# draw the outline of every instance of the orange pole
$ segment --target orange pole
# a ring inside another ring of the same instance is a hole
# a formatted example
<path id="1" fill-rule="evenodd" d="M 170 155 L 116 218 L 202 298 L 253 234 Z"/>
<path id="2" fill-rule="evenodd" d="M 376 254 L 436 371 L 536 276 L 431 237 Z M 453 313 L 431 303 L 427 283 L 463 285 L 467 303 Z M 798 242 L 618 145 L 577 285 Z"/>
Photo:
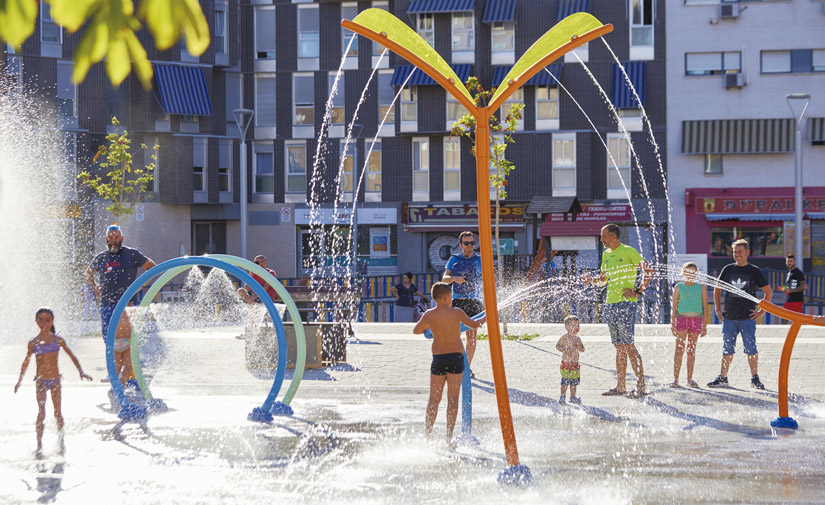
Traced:
<path id="1" fill-rule="evenodd" d="M 510 467 L 520 465 L 512 418 L 505 372 L 499 326 L 492 244 L 492 232 L 489 178 L 489 150 L 490 134 L 489 127 L 490 111 L 483 108 L 476 108 L 473 112 L 476 117 L 476 157 L 478 216 L 479 235 L 485 306 L 495 390 L 507 462 Z"/>

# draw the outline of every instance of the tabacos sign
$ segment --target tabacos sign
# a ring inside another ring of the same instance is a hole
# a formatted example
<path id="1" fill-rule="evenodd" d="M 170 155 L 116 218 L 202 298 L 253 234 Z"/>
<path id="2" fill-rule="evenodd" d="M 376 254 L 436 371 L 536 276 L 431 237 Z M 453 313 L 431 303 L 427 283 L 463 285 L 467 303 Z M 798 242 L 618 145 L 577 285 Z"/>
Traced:
<path id="1" fill-rule="evenodd" d="M 697 208 L 698 213 L 729 213 L 748 214 L 790 212 L 795 211 L 795 197 L 745 197 L 709 198 L 699 197 Z M 825 212 L 825 198 L 805 198 L 803 202 L 803 211 L 808 212 Z"/>
<path id="2" fill-rule="evenodd" d="M 439 224 L 476 222 L 478 218 L 478 208 L 474 206 L 431 206 L 403 204 L 403 210 L 404 224 Z M 500 223 L 524 223 L 524 205 L 500 205 L 499 214 Z M 495 206 L 491 206 L 491 218 L 495 220 Z"/>

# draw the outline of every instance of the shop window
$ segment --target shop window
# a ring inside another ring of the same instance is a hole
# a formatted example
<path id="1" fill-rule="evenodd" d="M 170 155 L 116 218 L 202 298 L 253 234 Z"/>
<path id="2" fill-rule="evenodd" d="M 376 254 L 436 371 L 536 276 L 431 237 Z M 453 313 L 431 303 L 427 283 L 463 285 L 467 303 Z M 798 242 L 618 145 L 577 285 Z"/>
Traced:
<path id="1" fill-rule="evenodd" d="M 764 227 L 715 227 L 710 229 L 711 239 L 711 256 L 732 256 L 732 242 L 741 239 L 747 240 L 750 245 L 750 256 L 767 257 L 780 257 L 784 256 L 783 226 L 766 226 Z"/>

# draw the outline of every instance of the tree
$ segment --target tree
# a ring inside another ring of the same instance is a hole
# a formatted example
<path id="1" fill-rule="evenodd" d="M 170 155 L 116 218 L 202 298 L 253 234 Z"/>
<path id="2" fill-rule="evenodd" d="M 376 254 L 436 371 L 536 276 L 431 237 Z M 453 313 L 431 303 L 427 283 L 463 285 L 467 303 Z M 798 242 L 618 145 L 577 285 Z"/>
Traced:
<path id="1" fill-rule="evenodd" d="M 130 151 L 131 141 L 128 137 L 128 132 L 123 129 L 122 133 L 111 133 L 106 136 L 109 146 L 101 145 L 93 160 L 96 164 L 101 155 L 106 156 L 106 161 L 100 163 L 101 168 L 110 168 L 107 174 L 108 181 L 104 181 L 101 177 L 92 178 L 88 171 L 81 172 L 77 177 L 83 185 L 87 185 L 100 197 L 112 203 L 105 209 L 112 214 L 119 224 L 127 217 L 134 214 L 134 207 L 142 201 L 148 184 L 154 180 L 155 162 L 157 158 L 154 153 L 151 157 L 153 162 L 143 168 L 133 168 L 133 157 Z M 112 123 L 116 128 L 119 124 L 118 118 L 113 118 Z M 145 144 L 141 144 L 141 151 L 148 148 Z M 160 146 L 155 145 L 152 150 L 157 151 Z"/>
<path id="2" fill-rule="evenodd" d="M 137 14 L 134 13 L 134 0 L 44 0 L 44 5 L 49 4 L 51 18 L 59 25 L 73 33 L 86 26 L 74 56 L 74 70 L 72 78 L 75 83 L 82 82 L 91 66 L 105 58 L 107 73 L 112 84 L 118 87 L 129 74 L 134 64 L 136 74 L 146 90 L 151 89 L 153 69 L 146 52 L 136 33 L 142 27 L 141 21 L 145 22 L 159 50 L 169 49 L 177 43 L 183 32 L 189 53 L 197 56 L 205 51 L 210 41 L 209 27 L 198 0 L 140 0 Z M 0 0 L 0 37 L 15 47 L 21 46 L 33 33 L 38 16 L 39 0 Z"/>
<path id="3" fill-rule="evenodd" d="M 511 171 L 515 169 L 515 165 L 504 157 L 507 145 L 515 142 L 511 134 L 516 131 L 518 121 L 522 118 L 523 103 L 512 103 L 503 123 L 495 116 L 490 116 L 490 166 L 496 171 L 490 174 L 491 185 L 496 189 L 495 202 L 495 216 L 494 223 L 496 247 L 496 252 L 498 259 L 498 286 L 503 282 L 503 263 L 502 259 L 499 232 L 500 210 L 500 201 L 506 199 L 507 178 Z M 467 113 L 454 123 L 452 135 L 466 137 L 472 141 L 472 153 L 476 156 L 476 145 L 475 136 L 476 118 L 471 114 Z M 487 106 L 496 89 L 485 90 L 480 84 L 477 77 L 470 77 L 466 84 L 467 89 L 473 97 L 476 105 Z"/>

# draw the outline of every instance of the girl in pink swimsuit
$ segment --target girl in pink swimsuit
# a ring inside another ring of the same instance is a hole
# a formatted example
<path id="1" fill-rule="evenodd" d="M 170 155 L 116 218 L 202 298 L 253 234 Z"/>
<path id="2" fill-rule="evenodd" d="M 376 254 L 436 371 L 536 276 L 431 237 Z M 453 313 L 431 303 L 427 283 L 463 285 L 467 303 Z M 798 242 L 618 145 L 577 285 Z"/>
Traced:
<path id="1" fill-rule="evenodd" d="M 687 383 L 690 388 L 699 388 L 698 383 L 693 378 L 696 346 L 698 338 L 707 334 L 706 324 L 708 312 L 708 296 L 706 287 L 696 282 L 698 267 L 694 262 L 688 262 L 683 265 L 682 271 L 685 281 L 676 285 L 673 291 L 672 299 L 671 330 L 676 339 L 674 358 L 674 380 L 668 385 L 673 388 L 679 387 L 679 378 L 683 354 L 687 351 Z"/>
<path id="2" fill-rule="evenodd" d="M 36 422 L 37 444 L 36 454 L 39 458 L 42 454 L 42 438 L 44 429 L 46 394 L 51 392 L 54 414 L 59 432 L 59 437 L 62 451 L 62 442 L 64 421 L 61 410 L 61 377 L 58 366 L 58 351 L 62 347 L 79 371 L 81 379 L 92 380 L 90 376 L 83 372 L 78 360 L 68 347 L 64 339 L 56 335 L 53 323 L 54 319 L 53 312 L 47 308 L 41 308 L 36 313 L 36 322 L 40 330 L 39 334 L 28 342 L 28 351 L 21 368 L 20 378 L 14 388 L 15 394 L 19 389 L 33 354 L 36 360 L 36 397 L 38 405 L 38 414 Z"/>

